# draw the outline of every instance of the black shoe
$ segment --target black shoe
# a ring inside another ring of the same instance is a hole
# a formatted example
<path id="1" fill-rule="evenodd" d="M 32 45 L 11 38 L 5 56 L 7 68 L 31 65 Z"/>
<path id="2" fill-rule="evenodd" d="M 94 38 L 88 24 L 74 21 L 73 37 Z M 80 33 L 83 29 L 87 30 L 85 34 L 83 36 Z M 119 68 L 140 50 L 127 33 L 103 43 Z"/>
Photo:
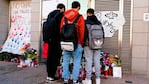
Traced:
<path id="1" fill-rule="evenodd" d="M 69 83 L 65 83 L 63 84 L 67 84 Z"/>
<path id="2" fill-rule="evenodd" d="M 53 77 L 54 80 L 59 80 L 61 78 L 57 77 Z"/>

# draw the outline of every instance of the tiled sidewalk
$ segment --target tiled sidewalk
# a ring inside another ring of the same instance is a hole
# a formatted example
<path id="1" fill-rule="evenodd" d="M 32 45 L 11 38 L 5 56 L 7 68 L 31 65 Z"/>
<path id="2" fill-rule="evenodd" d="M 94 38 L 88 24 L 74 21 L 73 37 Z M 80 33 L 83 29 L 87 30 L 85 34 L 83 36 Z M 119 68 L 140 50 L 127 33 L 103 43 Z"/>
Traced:
<path id="1" fill-rule="evenodd" d="M 3 62 L 0 61 L 0 84 L 44 84 L 48 84 L 46 83 L 45 83 L 46 73 L 46 68 L 44 64 L 40 64 L 37 68 L 32 67 L 22 68 L 24 69 L 16 67 L 16 64 L 15 63 Z M 111 77 L 107 79 L 101 78 L 101 84 L 149 84 L 149 80 L 148 80 L 149 78 L 141 76 L 142 75 L 135 75 L 123 74 L 123 78 L 122 79 L 116 78 Z M 63 83 L 60 79 L 59 81 L 55 81 L 51 83 L 48 83 L 49 84 L 63 84 Z"/>

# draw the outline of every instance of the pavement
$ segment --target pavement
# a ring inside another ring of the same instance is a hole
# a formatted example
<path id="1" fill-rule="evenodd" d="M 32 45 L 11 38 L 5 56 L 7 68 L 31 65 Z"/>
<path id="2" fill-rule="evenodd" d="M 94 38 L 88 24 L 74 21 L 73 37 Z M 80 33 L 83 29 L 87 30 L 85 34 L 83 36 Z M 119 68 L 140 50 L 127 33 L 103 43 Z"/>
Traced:
<path id="1" fill-rule="evenodd" d="M 63 84 L 63 81 L 61 80 L 55 81 L 50 83 L 46 83 L 45 80 L 46 76 L 47 76 L 46 72 L 46 68 L 45 64 L 40 64 L 35 68 L 36 67 L 32 67 L 20 68 L 16 66 L 16 63 L 0 61 L 0 84 Z M 108 79 L 102 78 L 101 79 L 101 84 L 149 84 L 149 80 L 148 80 L 149 78 L 141 75 L 127 74 L 123 74 L 122 78 L 117 78 L 109 77 Z M 94 82 L 93 84 L 95 84 Z"/>

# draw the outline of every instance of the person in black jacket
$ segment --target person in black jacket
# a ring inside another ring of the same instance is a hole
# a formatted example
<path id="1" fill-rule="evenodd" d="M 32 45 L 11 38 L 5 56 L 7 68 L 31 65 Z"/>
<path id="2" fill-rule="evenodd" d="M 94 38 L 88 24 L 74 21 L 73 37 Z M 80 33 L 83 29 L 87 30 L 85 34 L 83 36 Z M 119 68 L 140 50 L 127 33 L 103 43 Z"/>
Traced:
<path id="1" fill-rule="evenodd" d="M 60 39 L 61 41 L 60 36 L 60 23 L 63 16 L 63 12 L 65 11 L 65 5 L 60 3 L 60 4 L 57 5 L 57 9 L 51 12 L 48 16 L 47 20 L 47 24 L 49 25 L 48 28 L 49 26 L 49 31 L 48 31 L 50 35 L 50 37 L 48 41 L 48 47 L 49 45 L 48 52 L 47 67 L 47 74 L 48 74 L 47 78 L 47 82 L 56 80 L 58 78 L 54 75 L 56 75 L 57 67 L 60 63 L 58 62 L 60 62 L 61 54 L 62 51 L 60 45 Z M 52 18 L 54 18 L 54 22 L 50 22 L 51 17 Z M 49 23 L 48 22 L 49 19 Z"/>

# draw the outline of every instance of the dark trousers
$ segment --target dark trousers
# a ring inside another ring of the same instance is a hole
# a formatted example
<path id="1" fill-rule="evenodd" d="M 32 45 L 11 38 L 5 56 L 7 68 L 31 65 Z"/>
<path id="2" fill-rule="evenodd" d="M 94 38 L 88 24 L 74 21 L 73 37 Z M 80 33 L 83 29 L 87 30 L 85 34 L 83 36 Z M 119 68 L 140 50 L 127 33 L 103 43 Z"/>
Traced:
<path id="1" fill-rule="evenodd" d="M 60 64 L 61 52 L 60 44 L 57 43 L 55 44 L 56 43 L 52 44 L 49 43 L 48 55 L 47 64 L 47 71 L 48 77 L 55 77 L 56 71 L 57 70 L 57 66 Z"/>

